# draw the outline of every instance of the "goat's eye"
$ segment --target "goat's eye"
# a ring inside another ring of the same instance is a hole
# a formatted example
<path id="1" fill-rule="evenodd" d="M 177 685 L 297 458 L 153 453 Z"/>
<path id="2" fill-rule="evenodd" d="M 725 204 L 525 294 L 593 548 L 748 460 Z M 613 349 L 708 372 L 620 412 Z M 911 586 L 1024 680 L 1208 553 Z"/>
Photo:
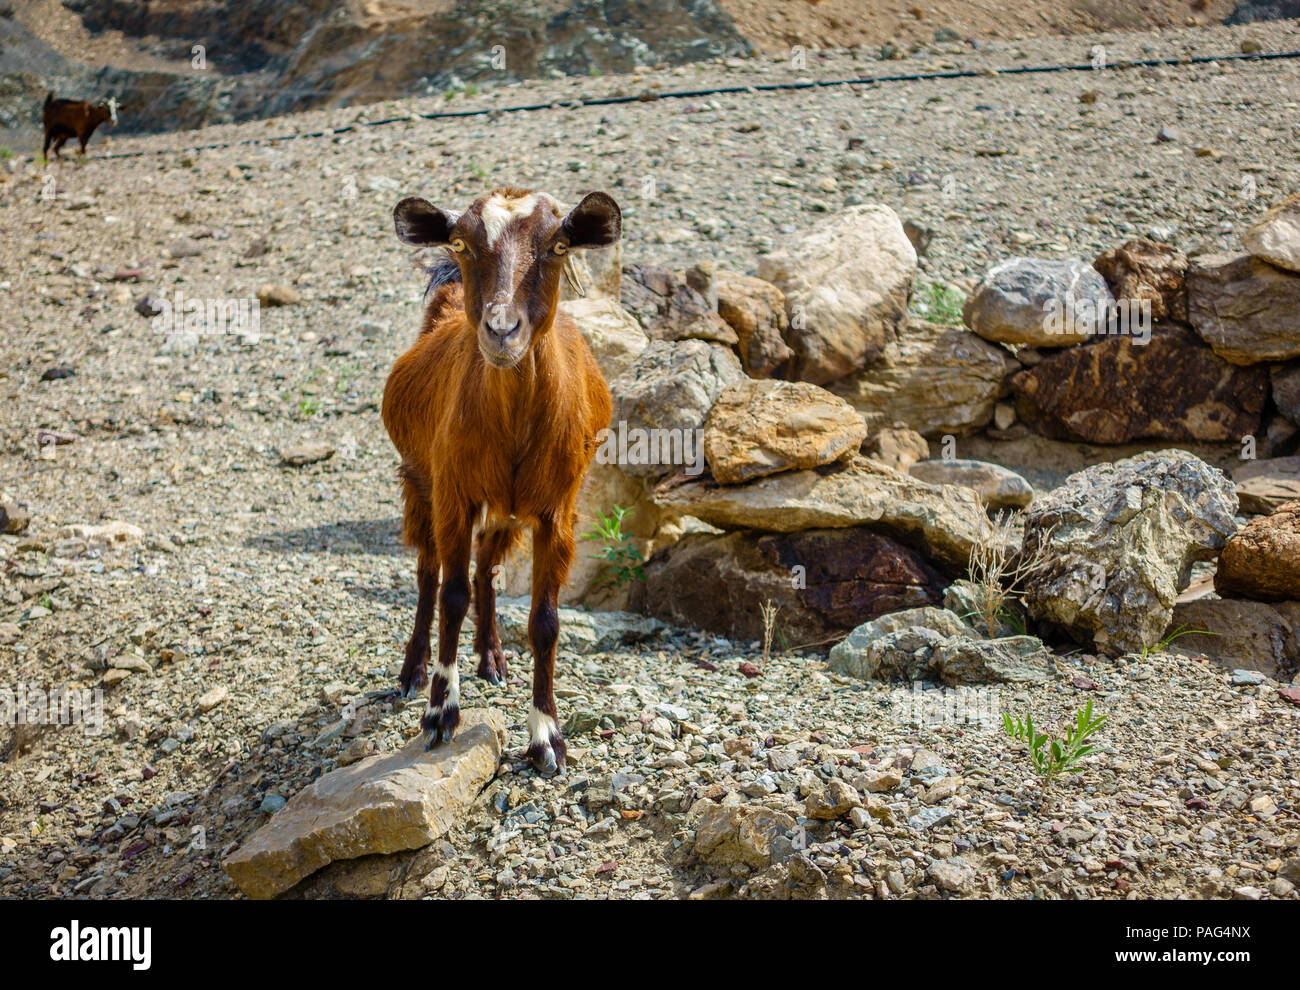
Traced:
<path id="1" fill-rule="evenodd" d="M 553 253 L 557 255 L 564 255 L 568 250 L 568 245 L 563 242 L 557 242 L 552 249 Z"/>
<path id="2" fill-rule="evenodd" d="M 452 251 L 457 253 L 464 252 L 466 245 L 463 239 L 459 238 L 453 238 L 450 242 L 449 246 Z"/>

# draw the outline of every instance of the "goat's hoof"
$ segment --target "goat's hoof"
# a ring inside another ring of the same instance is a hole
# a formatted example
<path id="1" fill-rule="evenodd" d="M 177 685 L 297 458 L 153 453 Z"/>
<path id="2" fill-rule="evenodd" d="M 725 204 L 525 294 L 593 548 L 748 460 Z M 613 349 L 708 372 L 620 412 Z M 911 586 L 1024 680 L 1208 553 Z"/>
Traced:
<path id="1" fill-rule="evenodd" d="M 399 678 L 399 686 L 401 690 L 401 697 L 405 700 L 410 700 L 419 696 L 428 685 L 427 668 L 422 665 L 410 673 L 404 670 Z"/>
<path id="2" fill-rule="evenodd" d="M 477 675 L 493 685 L 499 685 L 505 683 L 508 678 L 508 669 L 504 654 L 499 646 L 482 651 L 480 662 L 477 669 Z"/>
<path id="3" fill-rule="evenodd" d="M 458 725 L 459 719 L 459 706 L 452 705 L 440 709 L 428 708 L 421 720 L 421 727 L 426 736 L 426 750 L 430 750 L 442 742 L 450 742 Z"/>
<path id="4" fill-rule="evenodd" d="M 567 748 L 564 739 L 557 734 L 550 736 L 549 741 L 538 741 L 531 744 L 524 755 L 538 773 L 548 777 L 563 773 L 565 769 Z"/>

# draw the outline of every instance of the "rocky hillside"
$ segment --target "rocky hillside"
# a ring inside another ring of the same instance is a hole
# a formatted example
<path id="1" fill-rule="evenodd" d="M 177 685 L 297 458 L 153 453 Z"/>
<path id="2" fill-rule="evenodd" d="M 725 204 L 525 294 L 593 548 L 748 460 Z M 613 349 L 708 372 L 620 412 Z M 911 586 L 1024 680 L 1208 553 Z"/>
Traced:
<path id="1" fill-rule="evenodd" d="M 34 0 L 0 6 L 0 127 L 0 144 L 32 147 L 41 100 L 48 89 L 73 98 L 115 98 L 124 106 L 123 132 L 167 130 L 270 116 L 315 107 L 356 106 L 393 98 L 503 85 L 519 80 L 557 75 L 598 75 L 758 51 L 778 55 L 867 46 L 898 59 L 933 41 L 970 45 L 994 39 L 1251 21 L 1296 16 L 1285 3 L 1163 0 L 1142 4 L 1040 0 L 994 7 L 979 0 L 938 0 L 924 4 L 888 6 L 866 0 L 534 0 L 275 0 L 253 4 L 231 0 L 156 0 L 148 4 L 111 0 Z"/>
<path id="2" fill-rule="evenodd" d="M 1281 23 L 985 45 L 926 44 L 912 64 L 973 70 L 960 80 L 581 105 L 574 98 L 788 80 L 787 60 L 752 57 L 349 109 L 188 132 L 95 139 L 85 162 L 0 164 L 0 664 L 29 712 L 55 712 L 0 724 L 0 896 L 1004 898 L 1177 897 L 1297 900 L 1300 880 L 1298 389 L 1297 61 L 1221 62 L 1038 76 L 994 72 L 1036 58 L 1071 62 L 1100 44 L 1117 59 L 1300 48 L 1300 25 Z M 415 604 L 412 560 L 399 544 L 398 464 L 377 413 L 387 369 L 415 335 L 429 259 L 393 238 L 391 207 L 406 194 L 454 207 L 507 183 L 547 189 L 564 201 L 604 188 L 624 205 L 623 247 L 584 259 L 587 296 L 565 299 L 612 387 L 620 449 L 593 467 L 579 506 L 584 532 L 616 506 L 632 509 L 619 534 L 583 540 L 562 614 L 556 697 L 570 752 L 567 776 L 539 778 L 520 759 L 528 733 L 526 555 L 503 575 L 500 629 L 512 676 L 496 686 L 472 676 L 473 631 L 462 633 L 464 733 L 428 754 L 417 736 L 423 701 L 404 702 L 394 689 Z M 1074 773 L 1045 782 L 1001 715 L 1026 716 L 1061 739 L 1087 705 L 1104 720 Z M 829 78 L 878 67 L 875 57 L 836 51 L 813 64 Z M 442 121 L 417 116 L 434 108 L 493 110 L 510 102 L 547 108 Z M 655 458 L 636 438 L 675 434 L 678 454 Z"/>

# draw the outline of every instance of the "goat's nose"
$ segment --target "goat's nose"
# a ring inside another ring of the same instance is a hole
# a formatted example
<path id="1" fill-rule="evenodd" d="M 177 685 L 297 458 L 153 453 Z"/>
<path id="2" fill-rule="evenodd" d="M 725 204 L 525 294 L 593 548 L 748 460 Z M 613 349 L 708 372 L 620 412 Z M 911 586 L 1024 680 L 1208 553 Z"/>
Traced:
<path id="1" fill-rule="evenodd" d="M 521 323 L 520 319 L 515 319 L 507 325 L 502 325 L 505 321 L 488 321 L 485 326 L 490 336 L 499 341 L 504 341 L 508 339 L 512 336 L 519 330 Z"/>
<path id="2" fill-rule="evenodd" d="M 521 320 L 516 311 L 507 304 L 497 303 L 489 307 L 485 327 L 489 334 L 500 340 L 504 340 L 508 338 L 520 328 Z"/>

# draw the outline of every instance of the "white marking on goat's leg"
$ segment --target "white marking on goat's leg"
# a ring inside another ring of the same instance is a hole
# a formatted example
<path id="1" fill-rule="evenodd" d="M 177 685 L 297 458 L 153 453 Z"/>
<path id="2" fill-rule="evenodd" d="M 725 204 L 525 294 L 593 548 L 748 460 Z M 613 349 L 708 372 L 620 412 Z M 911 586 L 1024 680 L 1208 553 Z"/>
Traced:
<path id="1" fill-rule="evenodd" d="M 536 768 L 546 774 L 555 773 L 559 764 L 563 759 L 565 748 L 563 737 L 555 719 L 534 707 L 530 707 L 527 723 L 529 735 L 529 745 L 526 755 Z"/>
<path id="2" fill-rule="evenodd" d="M 440 741 L 450 741 L 459 720 L 459 672 L 458 663 L 454 661 L 449 667 L 437 666 L 430 676 L 430 699 L 420 725 L 428 737 L 427 743 L 430 748 Z"/>

